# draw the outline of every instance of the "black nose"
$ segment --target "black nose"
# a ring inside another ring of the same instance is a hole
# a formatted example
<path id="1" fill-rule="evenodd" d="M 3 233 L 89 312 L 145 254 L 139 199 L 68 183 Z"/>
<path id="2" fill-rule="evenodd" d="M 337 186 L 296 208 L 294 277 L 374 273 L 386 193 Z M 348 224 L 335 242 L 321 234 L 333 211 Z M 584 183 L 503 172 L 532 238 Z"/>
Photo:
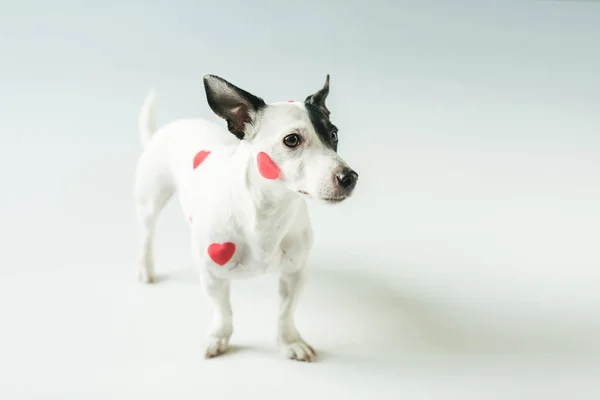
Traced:
<path id="1" fill-rule="evenodd" d="M 356 185 L 358 178 L 358 174 L 354 171 L 348 168 L 344 168 L 340 173 L 338 173 L 336 177 L 341 187 L 346 190 L 352 190 Z"/>

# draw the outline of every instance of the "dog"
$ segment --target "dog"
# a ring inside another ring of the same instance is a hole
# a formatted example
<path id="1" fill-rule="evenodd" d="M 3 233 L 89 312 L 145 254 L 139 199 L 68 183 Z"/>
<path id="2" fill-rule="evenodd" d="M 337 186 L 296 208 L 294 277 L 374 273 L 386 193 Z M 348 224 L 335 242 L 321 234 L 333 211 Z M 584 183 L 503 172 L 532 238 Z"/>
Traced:
<path id="1" fill-rule="evenodd" d="M 284 101 L 266 104 L 264 100 L 215 75 L 204 75 L 203 81 L 207 102 L 212 111 L 226 123 L 226 127 L 203 119 L 177 119 L 156 129 L 154 88 L 147 96 L 139 112 L 139 127 L 143 149 L 136 165 L 134 191 L 137 216 L 141 230 L 141 243 L 137 266 L 138 279 L 144 283 L 154 283 L 153 242 L 158 214 L 176 192 L 191 231 L 191 250 L 194 262 L 198 268 L 202 288 L 214 307 L 214 314 L 203 349 L 205 359 L 226 353 L 233 330 L 230 297 L 230 280 L 246 278 L 269 272 L 279 273 L 279 311 L 277 321 L 277 345 L 285 357 L 293 360 L 310 362 L 316 360 L 316 351 L 302 337 L 294 323 L 294 312 L 306 275 L 307 258 L 314 242 L 306 199 L 329 204 L 339 204 L 352 195 L 359 177 L 338 154 L 338 129 L 331 121 L 326 102 L 329 92 L 330 77 L 328 73 L 324 86 L 303 101 Z"/>

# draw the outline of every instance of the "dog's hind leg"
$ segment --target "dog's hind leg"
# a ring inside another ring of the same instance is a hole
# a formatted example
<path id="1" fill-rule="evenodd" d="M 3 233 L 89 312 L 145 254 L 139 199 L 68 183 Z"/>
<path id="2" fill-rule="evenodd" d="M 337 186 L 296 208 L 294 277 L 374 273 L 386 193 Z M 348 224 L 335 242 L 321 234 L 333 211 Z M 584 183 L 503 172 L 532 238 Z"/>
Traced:
<path id="1" fill-rule="evenodd" d="M 153 243 L 157 218 L 160 212 L 175 192 L 172 175 L 169 169 L 162 144 L 156 142 L 154 135 L 156 130 L 155 115 L 155 93 L 152 89 L 144 101 L 139 114 L 139 127 L 141 143 L 144 150 L 138 161 L 135 174 L 134 194 L 137 217 L 140 227 L 140 234 L 141 240 L 137 263 L 138 280 L 144 283 L 154 283 Z"/>
<path id="2" fill-rule="evenodd" d="M 153 244 L 157 219 L 160 212 L 173 195 L 175 190 L 170 174 L 158 163 L 156 159 L 149 159 L 154 155 L 145 153 L 142 156 L 138 164 L 138 169 L 136 175 L 135 190 L 134 194 L 135 198 L 137 218 L 140 226 L 140 246 L 137 258 L 137 268 L 138 280 L 143 283 L 150 283 L 154 282 Z"/>

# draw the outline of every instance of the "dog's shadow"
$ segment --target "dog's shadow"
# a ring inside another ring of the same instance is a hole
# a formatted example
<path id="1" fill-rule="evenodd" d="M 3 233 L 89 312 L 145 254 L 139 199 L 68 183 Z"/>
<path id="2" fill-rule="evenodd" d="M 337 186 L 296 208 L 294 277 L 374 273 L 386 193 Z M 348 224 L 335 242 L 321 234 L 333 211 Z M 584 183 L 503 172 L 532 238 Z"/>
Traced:
<path id="1" fill-rule="evenodd" d="M 365 347 L 370 354 L 426 355 L 448 353 L 503 352 L 510 346 L 510 340 L 488 331 L 483 332 L 476 326 L 468 326 L 457 324 L 448 313 L 448 308 L 440 304 L 439 297 L 433 298 L 426 294 L 415 294 L 403 289 L 402 285 L 380 275 L 363 272 L 355 265 L 346 270 L 330 269 L 317 265 L 311 265 L 308 282 L 301 297 L 296 321 L 308 337 L 321 339 L 321 343 L 311 342 L 318 347 L 321 359 Z M 198 274 L 192 267 L 170 271 L 157 276 L 156 283 L 199 286 Z M 233 345 L 228 354 L 234 354 L 247 348 Z M 263 298 L 264 286 L 258 286 L 255 293 Z M 264 302 L 270 306 L 277 301 L 274 297 Z M 254 293 L 242 293 L 246 296 Z"/>
<path id="2" fill-rule="evenodd" d="M 315 269 L 310 272 L 310 283 L 306 289 L 309 294 L 321 293 L 308 300 L 307 308 L 311 306 L 327 314 L 327 318 L 321 318 L 326 333 L 322 337 L 335 337 L 335 341 L 328 343 L 326 357 L 348 349 L 352 349 L 363 346 L 373 353 L 390 356 L 425 355 L 444 353 L 470 353 L 482 351 L 495 351 L 499 345 L 498 338 L 488 336 L 476 338 L 475 332 L 467 327 L 457 325 L 448 314 L 446 309 L 439 304 L 439 298 L 428 298 L 426 294 L 418 295 L 402 288 L 399 282 L 372 274 L 359 272 L 355 269 L 342 271 L 338 270 Z M 315 311 L 304 309 L 305 315 Z"/>

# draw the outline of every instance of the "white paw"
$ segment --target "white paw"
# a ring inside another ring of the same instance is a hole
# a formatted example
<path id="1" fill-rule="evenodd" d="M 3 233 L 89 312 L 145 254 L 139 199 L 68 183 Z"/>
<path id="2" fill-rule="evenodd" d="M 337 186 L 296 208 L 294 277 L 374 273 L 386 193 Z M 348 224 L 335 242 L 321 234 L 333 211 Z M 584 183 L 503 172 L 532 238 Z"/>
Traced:
<path id="1" fill-rule="evenodd" d="M 138 274 L 137 272 L 138 278 L 138 282 L 143 283 L 154 283 L 154 277 L 149 271 L 148 273 L 148 269 L 142 266 L 138 268 Z"/>
<path id="2" fill-rule="evenodd" d="M 205 358 L 212 358 L 222 354 L 227 350 L 229 341 L 229 337 L 223 337 L 211 336 L 206 340 L 205 347 Z"/>
<path id="3" fill-rule="evenodd" d="M 147 269 L 141 266 L 138 270 L 137 278 L 140 283 L 150 284 L 155 282 L 153 275 L 149 273 Z"/>
<path id="4" fill-rule="evenodd" d="M 316 360 L 316 353 L 314 349 L 307 343 L 301 339 L 291 343 L 280 342 L 279 345 L 280 350 L 285 357 L 289 359 L 294 360 L 306 362 L 312 362 Z"/>

